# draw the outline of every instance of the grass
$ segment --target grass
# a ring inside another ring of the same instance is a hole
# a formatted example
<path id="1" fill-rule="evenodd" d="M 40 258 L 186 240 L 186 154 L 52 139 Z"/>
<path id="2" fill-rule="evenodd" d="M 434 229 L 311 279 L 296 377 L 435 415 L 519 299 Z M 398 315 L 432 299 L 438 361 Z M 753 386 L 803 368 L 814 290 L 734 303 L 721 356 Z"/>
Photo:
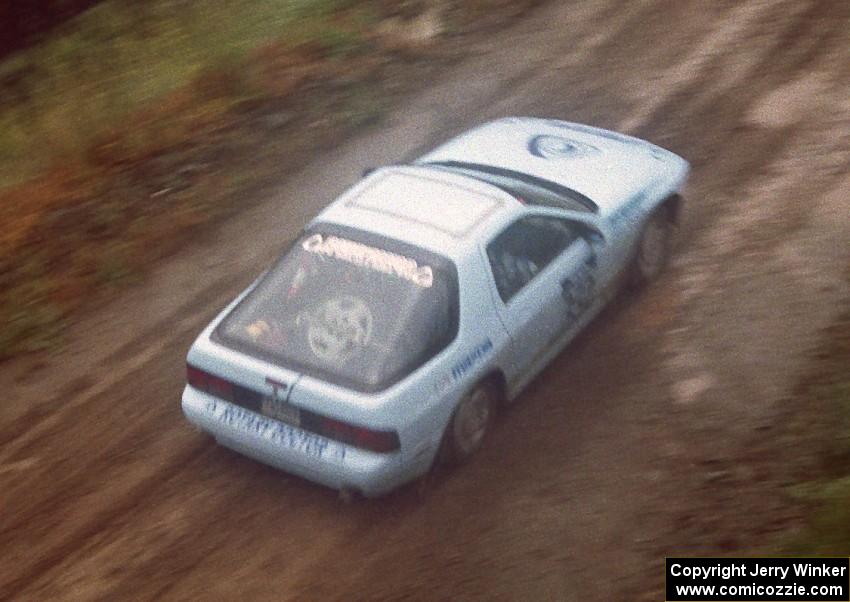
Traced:
<path id="1" fill-rule="evenodd" d="M 353 60 L 368 49 L 364 31 L 377 13 L 372 1 L 330 0 L 152 0 L 143 3 L 126 0 L 106 0 L 64 25 L 45 42 L 0 62 L 0 223 L 0 322 L 5 325 L 0 338 L 0 359 L 46 346 L 61 329 L 62 319 L 94 291 L 137 281 L 145 264 L 167 253 L 183 233 L 228 213 L 228 203 L 260 176 L 254 164 L 241 164 L 238 159 L 256 152 L 240 140 L 252 140 L 253 132 L 231 132 L 231 137 L 210 141 L 213 132 L 234 126 L 243 103 L 276 101 L 297 91 L 305 82 L 328 71 L 322 65 Z M 337 117 L 341 126 L 371 122 L 380 107 L 367 94 L 345 94 Z M 216 172 L 199 179 L 181 172 L 206 149 L 224 156 Z"/>
<path id="2" fill-rule="evenodd" d="M 330 53 L 339 57 L 357 49 L 361 42 L 356 32 L 348 31 L 331 22 L 332 16 L 353 3 L 345 0 L 192 0 L 154 0 L 146 2 L 106 0 L 66 24 L 46 42 L 0 63 L 0 81 L 5 89 L 0 106 L 0 188 L 18 184 L 43 172 L 54 162 L 86 157 L 89 148 L 97 139 L 108 138 L 123 127 L 128 116 L 166 101 L 168 95 L 209 73 L 226 74 L 217 82 L 224 87 L 217 92 L 236 98 L 252 89 L 241 80 L 240 64 L 251 51 L 275 39 L 294 46 L 314 40 L 327 47 Z"/>
<path id="3" fill-rule="evenodd" d="M 68 317 L 100 293 L 140 280 L 147 269 L 207 225 L 226 219 L 321 149 L 335 146 L 346 134 L 379 121 L 402 86 L 384 86 L 390 78 L 406 78 L 408 90 L 419 80 L 415 69 L 387 69 L 396 56 L 373 35 L 376 23 L 399 7 L 383 0 L 105 0 L 55 30 L 45 41 L 0 62 L 0 256 L 0 360 L 50 345 L 59 338 Z M 449 0 L 449 16 L 467 11 L 467 4 Z M 476 0 L 475 7 L 506 4 L 507 0 Z"/>

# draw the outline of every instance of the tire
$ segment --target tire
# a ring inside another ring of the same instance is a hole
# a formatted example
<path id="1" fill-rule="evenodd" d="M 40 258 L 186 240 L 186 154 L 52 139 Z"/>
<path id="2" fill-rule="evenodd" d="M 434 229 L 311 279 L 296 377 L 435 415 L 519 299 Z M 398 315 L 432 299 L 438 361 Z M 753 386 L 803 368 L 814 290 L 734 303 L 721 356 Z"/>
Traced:
<path id="1" fill-rule="evenodd" d="M 481 382 L 464 397 L 458 405 L 444 433 L 443 442 L 440 456 L 443 463 L 452 465 L 464 463 L 479 450 L 494 419 L 498 398 L 496 388 L 491 382 Z"/>
<path id="2" fill-rule="evenodd" d="M 669 260 L 672 246 L 673 224 L 668 214 L 668 209 L 663 206 L 652 214 L 645 225 L 638 242 L 631 268 L 631 285 L 638 287 L 643 286 L 654 280 L 665 268 Z"/>

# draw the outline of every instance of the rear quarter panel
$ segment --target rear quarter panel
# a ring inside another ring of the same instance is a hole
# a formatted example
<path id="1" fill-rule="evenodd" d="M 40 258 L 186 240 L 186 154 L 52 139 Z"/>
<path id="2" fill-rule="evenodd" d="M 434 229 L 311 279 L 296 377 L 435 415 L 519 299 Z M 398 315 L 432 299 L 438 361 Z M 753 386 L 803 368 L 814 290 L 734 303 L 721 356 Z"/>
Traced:
<path id="1" fill-rule="evenodd" d="M 423 456 L 429 465 L 440 445 L 443 433 L 460 401 L 478 382 L 500 368 L 505 360 L 509 341 L 508 335 L 495 310 L 489 287 L 488 268 L 477 253 L 472 253 L 457 263 L 459 284 L 459 321 L 457 337 L 447 349 L 400 384 L 404 390 L 398 392 L 394 406 L 406 415 L 407 431 L 401 438 L 414 442 L 416 453 Z"/>

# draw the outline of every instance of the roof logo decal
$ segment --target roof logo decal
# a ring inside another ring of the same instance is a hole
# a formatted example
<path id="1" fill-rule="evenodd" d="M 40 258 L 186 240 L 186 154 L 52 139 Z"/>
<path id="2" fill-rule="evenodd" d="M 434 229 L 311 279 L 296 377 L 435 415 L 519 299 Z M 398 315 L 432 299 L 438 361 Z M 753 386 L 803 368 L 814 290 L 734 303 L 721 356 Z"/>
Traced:
<path id="1" fill-rule="evenodd" d="M 595 153 L 600 150 L 594 146 L 575 140 L 559 136 L 547 135 L 537 135 L 530 139 L 528 143 L 528 150 L 532 155 L 546 159 L 558 159 L 573 158 Z"/>

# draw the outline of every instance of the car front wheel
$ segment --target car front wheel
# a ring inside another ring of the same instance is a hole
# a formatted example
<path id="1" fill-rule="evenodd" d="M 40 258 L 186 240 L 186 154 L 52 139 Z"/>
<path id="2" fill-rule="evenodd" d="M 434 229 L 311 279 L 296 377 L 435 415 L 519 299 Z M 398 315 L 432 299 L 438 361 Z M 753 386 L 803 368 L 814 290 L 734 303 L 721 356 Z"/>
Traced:
<path id="1" fill-rule="evenodd" d="M 638 243 L 632 269 L 632 284 L 639 286 L 646 284 L 653 280 L 661 273 L 668 263 L 671 249 L 673 229 L 673 224 L 669 218 L 667 209 L 663 206 L 650 217 L 645 226 Z"/>

